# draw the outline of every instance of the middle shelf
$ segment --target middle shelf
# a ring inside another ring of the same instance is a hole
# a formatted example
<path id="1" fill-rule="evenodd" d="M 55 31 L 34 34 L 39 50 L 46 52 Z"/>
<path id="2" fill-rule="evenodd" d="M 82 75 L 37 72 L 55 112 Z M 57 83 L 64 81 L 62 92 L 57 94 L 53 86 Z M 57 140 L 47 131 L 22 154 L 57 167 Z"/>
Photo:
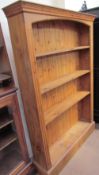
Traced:
<path id="1" fill-rule="evenodd" d="M 1 129 L 12 123 L 13 123 L 12 115 L 11 117 L 5 114 L 4 115 L 0 117 L 0 129 Z"/>
<path id="2" fill-rule="evenodd" d="M 73 73 L 64 75 L 53 81 L 47 83 L 41 86 L 41 94 L 43 94 L 51 90 L 64 84 L 75 79 L 80 77 L 90 72 L 89 70 L 78 70 L 74 72 Z"/>
<path id="3" fill-rule="evenodd" d="M 69 109 L 71 107 L 84 98 L 90 94 L 90 92 L 88 91 L 79 91 L 81 92 L 77 92 L 73 95 L 67 99 L 62 102 L 55 105 L 48 110 L 44 113 L 45 119 L 45 124 L 47 125 L 49 124 L 63 113 Z"/>

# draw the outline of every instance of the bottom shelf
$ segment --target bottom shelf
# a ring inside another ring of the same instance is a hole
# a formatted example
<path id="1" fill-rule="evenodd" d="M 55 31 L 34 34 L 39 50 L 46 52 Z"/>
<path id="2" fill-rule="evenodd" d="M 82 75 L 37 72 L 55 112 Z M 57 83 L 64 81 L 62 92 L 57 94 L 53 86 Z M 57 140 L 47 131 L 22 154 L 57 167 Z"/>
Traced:
<path id="1" fill-rule="evenodd" d="M 19 144 L 16 142 L 12 143 L 9 147 L 5 148 L 5 150 L 1 151 L 0 154 L 0 175 L 6 175 L 11 174 L 9 173 L 20 164 L 21 164 L 22 160 L 23 162 L 22 157 L 20 151 Z"/>
<path id="2" fill-rule="evenodd" d="M 55 165 L 53 164 L 57 163 L 57 159 L 58 161 L 59 162 L 65 158 L 63 157 L 67 157 L 68 160 L 71 156 L 70 153 L 71 155 L 71 150 L 75 147 L 76 143 L 79 143 L 78 148 L 80 145 L 84 140 L 83 136 L 84 137 L 87 137 L 88 136 L 88 132 L 90 129 L 91 127 L 92 129 L 92 124 L 94 127 L 93 123 L 84 122 L 80 121 L 78 121 L 63 137 L 53 145 L 50 148 L 50 152 L 52 165 Z M 78 142 L 80 141 L 81 143 Z M 69 153 L 69 158 L 68 156 Z"/>

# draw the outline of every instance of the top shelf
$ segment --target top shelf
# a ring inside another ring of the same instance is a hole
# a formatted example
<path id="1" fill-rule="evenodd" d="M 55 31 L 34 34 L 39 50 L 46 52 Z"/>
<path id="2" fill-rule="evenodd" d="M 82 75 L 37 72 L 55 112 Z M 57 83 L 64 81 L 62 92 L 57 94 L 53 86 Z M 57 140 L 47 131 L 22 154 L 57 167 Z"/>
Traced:
<path id="1" fill-rule="evenodd" d="M 76 47 L 68 49 L 63 49 L 50 52 L 39 54 L 36 55 L 36 58 L 48 56 L 57 54 L 61 53 L 72 52 L 81 50 L 88 49 L 91 47 L 89 46 L 78 46 L 80 47 Z"/>

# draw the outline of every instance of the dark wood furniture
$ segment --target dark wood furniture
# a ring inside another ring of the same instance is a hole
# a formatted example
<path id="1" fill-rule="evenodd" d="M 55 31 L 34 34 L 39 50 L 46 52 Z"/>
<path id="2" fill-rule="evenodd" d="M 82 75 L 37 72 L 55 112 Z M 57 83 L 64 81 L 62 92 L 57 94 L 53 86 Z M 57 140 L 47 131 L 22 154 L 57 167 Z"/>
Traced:
<path id="1" fill-rule="evenodd" d="M 13 77 L 10 65 L 4 40 L 1 25 L 0 27 L 0 175 L 18 175 L 18 173 L 21 175 L 26 175 L 28 173 L 31 166 L 31 164 L 29 162 L 29 158 L 26 144 L 25 139 L 23 127 L 17 98 L 17 94 L 16 93 L 17 89 L 15 86 L 13 79 Z"/>
<path id="2" fill-rule="evenodd" d="M 89 9 L 85 11 L 84 12 L 95 15 L 94 28 L 94 118 L 95 122 L 98 122 L 99 124 L 99 7 L 97 7 L 95 8 Z"/>
<path id="3" fill-rule="evenodd" d="M 94 18 L 93 16 L 65 10 L 50 7 L 42 5 L 39 5 L 22 1 L 13 4 L 4 9 L 4 11 L 8 19 L 15 59 L 20 87 L 29 131 L 34 157 L 33 162 L 38 169 L 39 173 L 43 175 L 58 175 L 60 170 L 65 166 L 68 160 L 72 157 L 75 152 L 93 130 L 94 129 L 93 114 L 93 22 Z"/>

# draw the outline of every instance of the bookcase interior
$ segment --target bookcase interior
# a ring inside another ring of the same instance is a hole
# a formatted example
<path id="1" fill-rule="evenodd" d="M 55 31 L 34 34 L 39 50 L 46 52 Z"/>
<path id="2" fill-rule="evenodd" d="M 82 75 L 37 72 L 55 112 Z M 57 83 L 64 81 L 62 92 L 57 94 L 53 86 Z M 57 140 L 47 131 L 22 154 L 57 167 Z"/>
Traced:
<path id="1" fill-rule="evenodd" d="M 47 137 L 52 164 L 56 162 L 69 148 L 89 125 L 90 121 L 90 60 L 89 58 L 90 54 L 90 47 L 89 26 L 76 22 L 61 20 L 52 20 L 50 21 L 44 21 L 33 24 L 33 36 L 35 39 L 35 54 L 37 66 L 38 78 L 39 83 L 42 102 L 42 106 L 43 110 L 46 129 Z"/>
<path id="2" fill-rule="evenodd" d="M 37 55 L 38 56 L 42 54 L 42 55 L 51 52 L 63 49 L 70 49 L 82 46 L 88 46 L 89 44 L 89 30 L 88 26 L 85 25 L 77 22 L 65 20 L 53 20 L 49 21 L 46 21 L 40 22 L 33 24 L 33 32 L 35 39 L 35 51 Z"/>

